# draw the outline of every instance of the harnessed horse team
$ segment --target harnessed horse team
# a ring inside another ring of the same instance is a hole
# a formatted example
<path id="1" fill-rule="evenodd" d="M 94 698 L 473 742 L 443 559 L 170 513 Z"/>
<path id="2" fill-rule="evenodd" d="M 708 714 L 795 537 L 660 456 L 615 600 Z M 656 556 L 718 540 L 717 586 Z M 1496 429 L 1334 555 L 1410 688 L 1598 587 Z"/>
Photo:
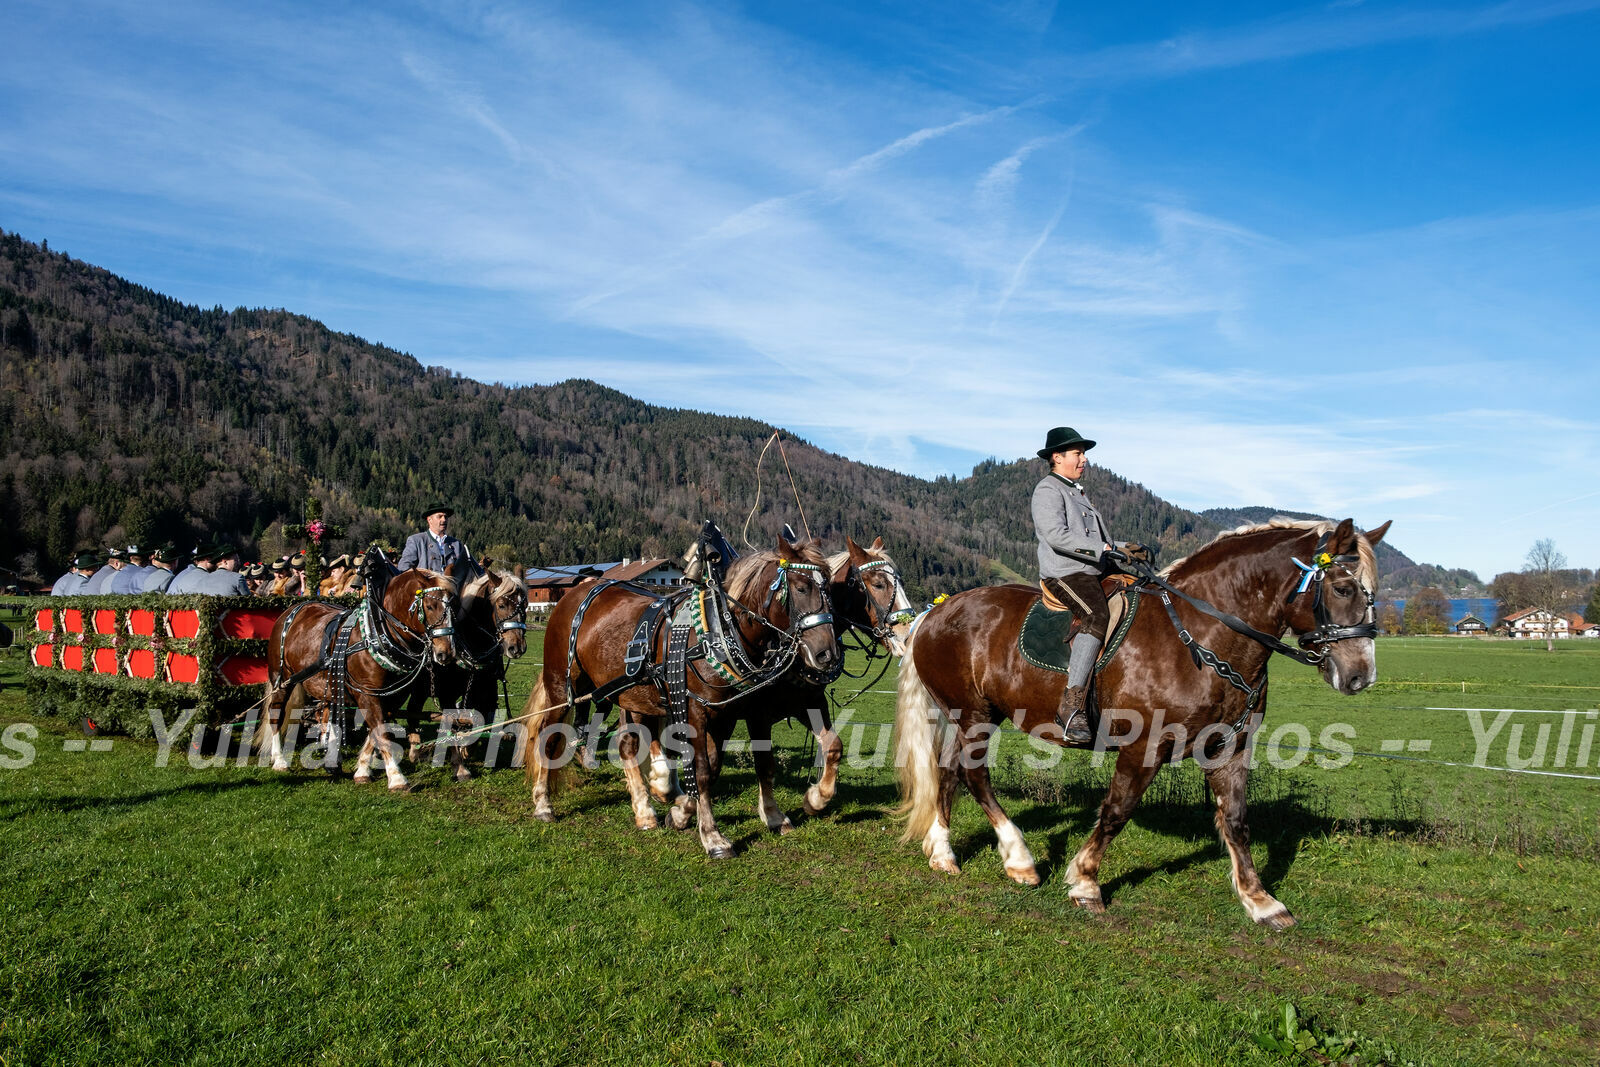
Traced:
<path id="1" fill-rule="evenodd" d="M 806 721 L 818 741 L 820 773 L 803 798 L 807 815 L 822 812 L 835 794 L 842 744 L 829 719 L 827 689 L 843 669 L 843 635 L 860 630 L 870 654 L 901 657 L 894 731 L 907 840 L 919 839 L 932 869 L 960 873 L 949 834 L 957 787 L 965 785 L 992 821 L 1007 875 L 1028 886 L 1040 883 L 1032 854 L 996 799 L 989 777 L 990 742 L 1006 720 L 1042 743 L 1078 748 L 1050 724 L 1067 679 L 1024 658 L 1018 636 L 1039 588 L 1015 585 L 968 589 L 914 616 L 896 565 L 878 540 L 827 557 L 815 542 L 780 536 L 773 549 L 736 557 L 709 522 L 689 560 L 693 585 L 669 593 L 620 581 L 590 578 L 558 602 L 546 626 L 543 669 L 527 700 L 525 768 L 537 820 L 553 820 L 552 798 L 576 760 L 593 764 L 610 711 L 618 716 L 609 740 L 626 781 L 636 827 L 656 829 L 658 803 L 675 829 L 694 827 L 709 858 L 730 857 L 734 847 L 716 826 L 713 797 L 726 747 L 738 722 L 746 723 L 759 785 L 758 815 L 770 830 L 786 834 L 794 825 L 773 798 L 772 727 L 788 717 Z M 1275 652 L 1316 667 L 1332 689 L 1352 695 L 1375 681 L 1374 550 L 1390 524 L 1361 534 L 1348 519 L 1338 524 L 1280 521 L 1233 530 L 1161 571 L 1134 566 L 1128 615 L 1095 669 L 1101 715 L 1093 747 L 1117 752 L 1113 778 L 1093 831 L 1064 872 L 1070 900 L 1100 912 L 1099 861 L 1163 763 L 1195 757 L 1217 801 L 1217 830 L 1231 858 L 1231 880 L 1248 915 L 1278 929 L 1295 920 L 1263 887 L 1251 860 L 1244 802 L 1250 739 L 1265 713 L 1268 661 Z M 367 595 L 356 610 L 311 602 L 285 614 L 270 639 L 268 696 L 261 730 L 282 770 L 281 738 L 297 699 L 327 709 L 330 730 L 351 729 L 338 713 L 353 704 L 368 727 L 355 778 L 368 781 L 374 751 L 383 758 L 391 790 L 407 787 L 385 727 L 415 685 L 430 684 L 445 708 L 463 699 L 488 712 L 505 662 L 524 653 L 522 581 L 489 571 L 457 589 L 454 576 L 419 570 L 397 572 L 375 551 L 368 556 Z M 1160 599 L 1165 611 L 1135 611 L 1139 597 Z M 453 746 L 457 778 L 467 775 Z"/>

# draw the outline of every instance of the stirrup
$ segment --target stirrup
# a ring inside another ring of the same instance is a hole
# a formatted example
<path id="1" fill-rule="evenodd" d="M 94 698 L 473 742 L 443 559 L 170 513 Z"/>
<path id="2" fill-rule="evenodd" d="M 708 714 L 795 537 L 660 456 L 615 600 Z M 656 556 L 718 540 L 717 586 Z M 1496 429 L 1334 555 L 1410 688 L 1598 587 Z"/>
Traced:
<path id="1" fill-rule="evenodd" d="M 1081 708 L 1072 712 L 1064 724 L 1058 712 L 1056 722 L 1061 728 L 1066 741 L 1076 744 L 1092 744 L 1095 735 L 1089 725 L 1087 712 Z"/>

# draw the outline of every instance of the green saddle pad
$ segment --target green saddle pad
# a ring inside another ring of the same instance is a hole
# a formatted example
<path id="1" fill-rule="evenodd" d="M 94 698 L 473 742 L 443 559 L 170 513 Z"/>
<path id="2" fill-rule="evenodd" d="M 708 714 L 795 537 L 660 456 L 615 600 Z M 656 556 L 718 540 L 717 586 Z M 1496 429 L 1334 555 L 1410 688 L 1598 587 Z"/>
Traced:
<path id="1" fill-rule="evenodd" d="M 1052 612 L 1037 598 L 1030 606 L 1019 635 L 1019 650 L 1024 659 L 1033 666 L 1064 674 L 1069 674 L 1070 647 L 1066 644 L 1074 615 L 1071 611 Z M 1140 602 L 1140 591 L 1136 586 L 1125 590 L 1126 608 L 1106 642 L 1095 665 L 1095 672 L 1099 674 L 1119 649 L 1134 620 Z"/>
<path id="2" fill-rule="evenodd" d="M 1035 600 L 1026 615 L 1019 637 L 1019 649 L 1025 660 L 1034 666 L 1066 674 L 1070 652 L 1067 642 L 1075 615 L 1071 610 L 1057 612 L 1047 609 L 1041 600 Z"/>

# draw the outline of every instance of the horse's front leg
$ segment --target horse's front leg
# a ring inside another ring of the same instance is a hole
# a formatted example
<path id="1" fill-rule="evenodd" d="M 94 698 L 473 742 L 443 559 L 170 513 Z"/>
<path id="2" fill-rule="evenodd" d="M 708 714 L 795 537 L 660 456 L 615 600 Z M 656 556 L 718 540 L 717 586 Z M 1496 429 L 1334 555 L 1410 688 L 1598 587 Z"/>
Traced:
<path id="1" fill-rule="evenodd" d="M 842 738 L 833 730 L 825 689 L 817 694 L 821 707 L 807 709 L 822 765 L 818 781 L 807 790 L 804 798 L 803 809 L 808 816 L 814 816 L 822 813 L 836 794 L 838 769 L 842 760 L 843 746 Z"/>
<path id="2" fill-rule="evenodd" d="M 619 711 L 619 722 L 617 736 L 617 754 L 629 792 L 635 824 L 638 829 L 651 830 L 658 828 L 659 822 L 650 800 L 650 793 L 646 786 L 641 767 L 642 739 L 649 735 L 647 729 L 632 716 L 625 707 Z"/>
<path id="3" fill-rule="evenodd" d="M 759 784 L 758 813 L 770 830 L 782 834 L 793 832 L 794 826 L 785 812 L 776 804 L 774 796 L 774 781 L 776 765 L 771 743 L 772 723 L 764 718 L 752 718 L 746 721 Z"/>
<path id="4" fill-rule="evenodd" d="M 1296 920 L 1284 905 L 1267 892 L 1256 871 L 1250 850 L 1248 825 L 1246 819 L 1246 791 L 1249 768 L 1248 747 L 1242 734 L 1235 741 L 1235 751 L 1222 762 L 1205 770 L 1206 779 L 1216 799 L 1215 824 L 1231 858 L 1231 880 L 1242 905 L 1253 920 L 1277 930 L 1295 926 Z"/>
<path id="5" fill-rule="evenodd" d="M 1098 877 L 1099 868 L 1105 849 L 1125 825 L 1159 768 L 1159 760 L 1145 760 L 1145 746 L 1139 745 L 1121 749 L 1114 770 L 1113 781 L 1102 805 L 1098 820 L 1088 839 L 1070 863 L 1064 877 L 1068 885 L 1070 899 L 1091 912 L 1102 913 L 1104 909 Z"/>
<path id="6" fill-rule="evenodd" d="M 388 787 L 391 792 L 409 791 L 410 785 L 400 768 L 400 762 L 403 751 L 401 746 L 390 737 L 391 732 L 397 736 L 405 736 L 403 727 L 398 724 L 390 724 L 387 720 L 384 707 L 376 697 L 362 696 L 359 701 L 368 732 L 368 745 L 375 745 L 383 760 Z"/>
<path id="7" fill-rule="evenodd" d="M 718 830 L 712 809 L 711 794 L 714 782 L 712 751 L 717 742 L 711 735 L 706 715 L 699 708 L 691 708 L 687 722 L 677 742 L 692 750 L 692 759 L 685 768 L 685 773 L 693 774 L 699 796 L 695 802 L 681 797 L 683 815 L 692 810 L 695 814 L 699 839 L 709 858 L 716 859 L 730 858 L 734 855 L 732 843 Z M 680 809 L 675 803 L 673 814 L 677 815 Z"/>

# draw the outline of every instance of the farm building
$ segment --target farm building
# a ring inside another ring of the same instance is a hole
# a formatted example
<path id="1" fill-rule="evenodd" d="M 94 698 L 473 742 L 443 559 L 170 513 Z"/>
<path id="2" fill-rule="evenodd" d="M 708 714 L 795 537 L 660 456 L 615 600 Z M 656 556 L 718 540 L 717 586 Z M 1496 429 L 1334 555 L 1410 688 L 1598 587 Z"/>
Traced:
<path id="1" fill-rule="evenodd" d="M 1458 634 L 1480 636 L 1487 634 L 1488 628 L 1486 624 L 1476 616 L 1469 614 L 1461 618 L 1456 624 L 1454 628 Z"/>
<path id="2" fill-rule="evenodd" d="M 525 575 L 530 607 L 532 611 L 546 612 L 577 584 L 591 577 L 604 577 L 615 580 L 625 580 L 639 585 L 668 587 L 682 584 L 685 578 L 681 567 L 672 561 L 661 558 L 633 560 L 626 558 L 618 562 L 529 569 Z"/>

